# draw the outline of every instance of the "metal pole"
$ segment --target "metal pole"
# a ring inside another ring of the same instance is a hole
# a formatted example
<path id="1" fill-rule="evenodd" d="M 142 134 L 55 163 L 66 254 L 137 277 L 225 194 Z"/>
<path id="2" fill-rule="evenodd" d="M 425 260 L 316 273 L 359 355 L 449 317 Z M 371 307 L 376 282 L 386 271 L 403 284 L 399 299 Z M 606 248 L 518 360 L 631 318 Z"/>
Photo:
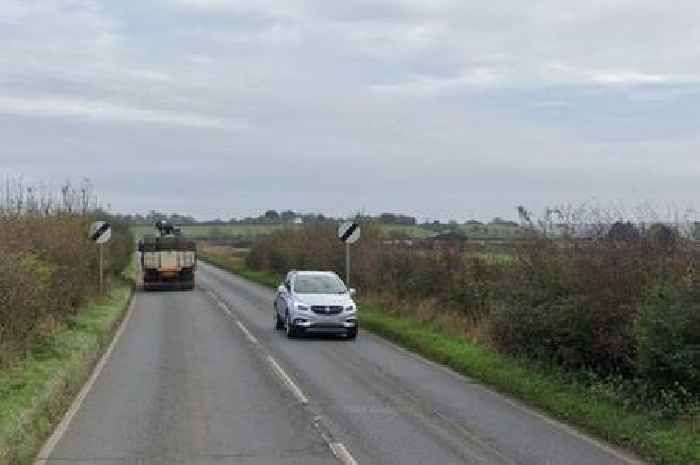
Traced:
<path id="1" fill-rule="evenodd" d="M 102 244 L 98 245 L 99 253 L 99 293 L 103 295 L 103 255 Z"/>
<path id="2" fill-rule="evenodd" d="M 345 244 L 346 248 L 346 284 L 349 288 L 350 284 L 350 244 L 346 242 Z"/>

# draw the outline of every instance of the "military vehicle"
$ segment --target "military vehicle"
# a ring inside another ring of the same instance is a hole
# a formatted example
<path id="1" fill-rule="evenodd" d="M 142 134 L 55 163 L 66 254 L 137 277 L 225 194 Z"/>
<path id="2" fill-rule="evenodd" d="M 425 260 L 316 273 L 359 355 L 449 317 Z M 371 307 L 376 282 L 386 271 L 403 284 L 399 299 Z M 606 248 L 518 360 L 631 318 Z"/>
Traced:
<path id="1" fill-rule="evenodd" d="M 165 221 L 161 221 L 155 224 L 158 235 L 146 235 L 139 243 L 138 247 L 143 278 L 143 290 L 166 289 L 173 289 L 192 290 L 195 286 L 195 274 L 197 262 L 196 244 L 192 241 L 185 238 L 181 235 L 181 230 Z"/>

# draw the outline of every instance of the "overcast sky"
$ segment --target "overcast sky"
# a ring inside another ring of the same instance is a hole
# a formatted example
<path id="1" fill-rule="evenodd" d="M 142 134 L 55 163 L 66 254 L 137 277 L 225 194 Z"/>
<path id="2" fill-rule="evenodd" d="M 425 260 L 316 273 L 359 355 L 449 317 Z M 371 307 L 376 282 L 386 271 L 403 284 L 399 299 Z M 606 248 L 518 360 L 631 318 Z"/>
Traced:
<path id="1" fill-rule="evenodd" d="M 695 206 L 700 187 L 700 4 L 695 0 L 557 0 L 468 2 L 464 0 L 0 0 L 0 173 L 57 184 L 66 179 L 92 178 L 103 202 L 120 212 L 175 211 L 205 218 L 253 215 L 268 208 L 323 212 L 334 215 L 396 211 L 427 218 L 514 217 L 516 204 L 538 211 L 553 203 L 591 201 L 635 203 L 650 201 L 662 208 Z"/>

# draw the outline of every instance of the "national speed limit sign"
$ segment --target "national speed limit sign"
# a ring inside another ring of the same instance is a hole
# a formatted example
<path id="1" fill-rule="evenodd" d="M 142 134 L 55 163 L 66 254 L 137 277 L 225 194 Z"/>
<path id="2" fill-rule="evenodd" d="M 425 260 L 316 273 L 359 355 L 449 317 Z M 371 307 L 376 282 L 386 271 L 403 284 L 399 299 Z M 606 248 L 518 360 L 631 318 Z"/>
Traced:
<path id="1" fill-rule="evenodd" d="M 338 229 L 338 236 L 341 241 L 350 244 L 357 242 L 360 238 L 361 234 L 361 230 L 360 225 L 354 222 L 345 222 L 340 225 Z"/>

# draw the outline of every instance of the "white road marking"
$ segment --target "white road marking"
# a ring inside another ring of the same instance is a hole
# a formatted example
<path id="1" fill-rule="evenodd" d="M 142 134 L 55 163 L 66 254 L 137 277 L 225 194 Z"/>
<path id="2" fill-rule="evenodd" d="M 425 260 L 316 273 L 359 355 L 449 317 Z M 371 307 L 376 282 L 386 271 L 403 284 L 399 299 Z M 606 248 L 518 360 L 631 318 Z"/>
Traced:
<path id="1" fill-rule="evenodd" d="M 260 343 L 257 339 L 247 328 L 240 320 L 235 320 L 236 323 L 250 343 L 257 345 Z M 217 298 L 217 304 L 229 317 L 234 318 L 232 313 L 226 304 Z"/>
<path id="2" fill-rule="evenodd" d="M 272 356 L 267 355 L 267 361 L 280 379 L 292 393 L 301 404 L 308 405 L 309 400 L 300 389 Z M 338 461 L 343 465 L 358 465 L 357 462 L 342 442 L 334 442 L 333 439 L 321 429 L 321 436 L 322 438 Z M 263 352 L 264 348 L 260 345 L 258 340 L 239 319 L 235 319 L 236 323 L 250 343 L 257 346 L 258 351 Z M 214 292 L 207 291 L 210 296 L 216 301 L 218 305 L 229 317 L 234 318 L 233 314 Z M 322 421 L 322 417 L 318 416 L 314 418 L 314 424 L 317 429 Z"/>
<path id="3" fill-rule="evenodd" d="M 336 442 L 330 442 L 329 446 L 332 452 L 339 461 L 344 465 L 357 465 L 357 463 L 353 457 L 342 443 Z"/>
<path id="4" fill-rule="evenodd" d="M 258 341 L 256 337 L 248 330 L 240 320 L 236 320 L 236 323 L 241 330 L 245 335 L 246 337 L 252 344 L 257 345 Z"/>
<path id="5" fill-rule="evenodd" d="M 135 301 L 135 296 L 132 296 L 128 310 L 115 334 L 114 338 L 101 358 L 95 367 L 89 379 L 82 388 L 69 409 L 64 416 L 61 421 L 41 449 L 34 462 L 34 465 L 45 465 L 52 452 L 67 430 L 72 420 L 95 383 L 124 331 L 132 313 Z"/>
<path id="6" fill-rule="evenodd" d="M 232 315 L 230 311 L 226 305 L 223 302 L 219 301 L 217 303 L 220 308 L 229 316 L 233 316 Z"/>
<path id="7" fill-rule="evenodd" d="M 301 390 L 292 380 L 285 372 L 278 363 L 272 356 L 268 355 L 267 359 L 269 363 L 273 369 L 280 378 L 301 404 L 308 404 L 309 400 L 308 399 Z"/>

